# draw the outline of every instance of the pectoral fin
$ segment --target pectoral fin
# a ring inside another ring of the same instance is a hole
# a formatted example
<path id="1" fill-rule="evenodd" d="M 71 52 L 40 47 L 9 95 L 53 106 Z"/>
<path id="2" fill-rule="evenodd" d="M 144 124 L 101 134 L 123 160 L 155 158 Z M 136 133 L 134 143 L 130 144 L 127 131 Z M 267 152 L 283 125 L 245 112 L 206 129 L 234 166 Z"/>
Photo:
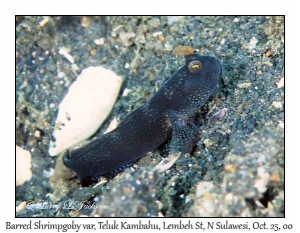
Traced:
<path id="1" fill-rule="evenodd" d="M 169 111 L 169 115 L 172 125 L 172 137 L 169 146 L 169 154 L 168 158 L 164 159 L 157 165 L 155 169 L 161 172 L 168 169 L 177 161 L 181 154 L 184 154 L 190 152 L 195 144 L 198 136 L 198 127 L 195 123 L 195 119 L 186 117 L 185 115 L 179 114 L 174 111 Z"/>
<path id="2" fill-rule="evenodd" d="M 190 117 L 190 118 L 187 117 L 181 114 L 176 113 L 174 110 L 169 113 L 172 125 L 172 136 L 170 144 L 170 154 L 176 153 L 177 152 L 181 152 L 184 154 L 190 152 L 195 144 L 198 137 L 198 127 L 195 123 L 195 119 Z"/>

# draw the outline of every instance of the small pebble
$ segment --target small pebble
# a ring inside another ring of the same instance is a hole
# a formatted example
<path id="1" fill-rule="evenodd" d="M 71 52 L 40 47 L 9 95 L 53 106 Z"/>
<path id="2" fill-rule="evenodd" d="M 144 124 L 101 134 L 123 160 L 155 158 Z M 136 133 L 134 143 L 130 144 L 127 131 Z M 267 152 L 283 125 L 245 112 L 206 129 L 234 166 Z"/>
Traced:
<path id="1" fill-rule="evenodd" d="M 162 31 L 156 31 L 158 32 L 154 32 L 152 35 L 155 37 L 162 35 Z"/>
<path id="2" fill-rule="evenodd" d="M 27 201 L 24 201 L 20 203 L 16 208 L 16 212 L 18 212 L 26 208 L 27 203 L 25 202 Z"/>
<path id="3" fill-rule="evenodd" d="M 214 114 L 210 119 L 211 122 L 214 123 L 217 121 L 221 121 L 224 117 L 226 117 L 228 110 L 227 108 L 224 108 Z"/>
<path id="4" fill-rule="evenodd" d="M 125 32 L 121 31 L 119 34 L 119 37 L 122 43 L 125 47 L 127 47 L 131 45 L 132 45 L 133 42 L 130 40 L 136 36 L 137 35 L 133 32 Z"/>
<path id="5" fill-rule="evenodd" d="M 32 158 L 31 160 L 31 154 L 29 151 L 25 150 L 18 146 L 16 146 L 16 186 L 19 186 L 30 180 L 32 176 L 31 165 Z"/>
<path id="6" fill-rule="evenodd" d="M 36 51 L 35 51 L 33 52 L 32 53 L 32 58 L 37 58 L 37 56 L 38 56 Z"/>
<path id="7" fill-rule="evenodd" d="M 69 62 L 73 64 L 74 63 L 74 59 L 68 52 L 66 48 L 63 47 L 59 49 L 59 54 L 63 55 Z"/>
<path id="8" fill-rule="evenodd" d="M 41 136 L 41 132 L 38 130 L 36 130 L 34 134 L 35 137 L 40 138 Z"/>
<path id="9" fill-rule="evenodd" d="M 178 46 L 176 47 L 175 47 L 172 53 L 172 55 L 177 56 L 185 56 L 191 54 L 196 50 L 190 46 Z"/>
<path id="10" fill-rule="evenodd" d="M 284 77 L 282 77 L 279 82 L 276 83 L 278 89 L 279 88 L 280 88 L 284 86 Z"/>
<path id="11" fill-rule="evenodd" d="M 158 35 L 158 39 L 162 42 L 164 43 L 165 41 L 165 37 L 162 35 Z"/>
<path id="12" fill-rule="evenodd" d="M 239 21 L 239 19 L 238 18 L 234 18 L 233 22 L 236 23 L 240 22 Z"/>
<path id="13" fill-rule="evenodd" d="M 184 18 L 184 16 L 167 16 L 168 21 L 168 25 L 173 25 L 171 24 L 175 23 Z"/>
<path id="14" fill-rule="evenodd" d="M 89 17 L 85 17 L 85 16 L 81 18 L 81 25 L 85 28 L 89 28 L 91 26 L 92 22 L 91 18 Z"/>
<path id="15" fill-rule="evenodd" d="M 46 179 L 47 178 L 51 177 L 54 173 L 54 169 L 52 168 L 48 169 L 50 170 L 43 170 L 43 175 Z"/>
<path id="16" fill-rule="evenodd" d="M 274 65 L 269 61 L 265 61 L 262 63 L 268 66 L 271 67 Z"/>
<path id="17" fill-rule="evenodd" d="M 284 122 L 282 121 L 278 121 L 279 124 L 278 125 L 279 127 L 284 129 Z"/>
<path id="18" fill-rule="evenodd" d="M 236 85 L 240 88 L 246 88 L 250 87 L 252 83 L 248 82 L 240 84 Z"/>
<path id="19" fill-rule="evenodd" d="M 129 92 L 130 94 L 131 90 L 127 88 L 125 88 L 123 92 L 122 96 L 127 96 L 128 94 Z"/>
<path id="20" fill-rule="evenodd" d="M 232 173 L 236 172 L 237 168 L 234 164 L 226 164 L 224 168 L 225 171 L 231 173 Z"/>
<path id="21" fill-rule="evenodd" d="M 252 37 L 249 42 L 248 44 L 248 48 L 249 50 L 253 50 L 255 48 L 258 41 L 255 37 Z"/>
<path id="22" fill-rule="evenodd" d="M 119 25 L 114 28 L 113 29 L 114 32 L 119 30 L 125 26 L 123 25 Z"/>
<path id="23" fill-rule="evenodd" d="M 271 57 L 275 55 L 275 51 L 271 50 L 272 49 L 267 49 L 264 55 L 267 57 Z"/>
<path id="24" fill-rule="evenodd" d="M 71 67 L 73 72 L 74 71 L 75 72 L 79 70 L 79 68 L 76 64 L 72 64 Z"/>
<path id="25" fill-rule="evenodd" d="M 92 49 L 90 52 L 91 56 L 95 56 L 97 54 L 97 50 L 96 49 Z"/>
<path id="26" fill-rule="evenodd" d="M 104 133 L 105 133 L 105 134 L 110 132 L 115 129 L 118 125 L 118 122 L 116 118 L 113 118 L 113 119 L 110 123 L 108 127 Z"/>
<path id="27" fill-rule="evenodd" d="M 282 108 L 282 103 L 280 102 L 273 101 L 272 105 L 276 108 Z"/>
<path id="28" fill-rule="evenodd" d="M 158 209 L 161 210 L 163 208 L 163 204 L 158 200 L 156 200 L 156 204 L 158 205 Z"/>
<path id="29" fill-rule="evenodd" d="M 65 73 L 63 72 L 59 72 L 57 75 L 58 78 L 64 78 L 65 77 Z"/>
<path id="30" fill-rule="evenodd" d="M 154 18 L 150 20 L 149 19 L 148 23 L 151 27 L 156 28 L 158 28 L 160 24 L 160 20 L 158 18 Z"/>
<path id="31" fill-rule="evenodd" d="M 94 42 L 96 45 L 104 45 L 105 39 L 103 38 L 97 38 L 99 39 L 95 39 Z"/>
<path id="32" fill-rule="evenodd" d="M 269 175 L 266 171 L 265 168 L 261 167 L 258 167 L 257 169 L 257 173 L 260 178 L 254 183 L 254 187 L 256 187 L 259 192 L 260 193 L 264 193 L 267 189 L 267 184 L 269 179 Z"/>
<path id="33" fill-rule="evenodd" d="M 44 27 L 49 21 L 50 16 L 49 18 L 49 16 L 45 16 L 44 18 L 39 24 L 40 27 Z"/>
<path id="34" fill-rule="evenodd" d="M 167 42 L 164 46 L 167 51 L 172 51 L 173 50 L 173 46 L 169 43 Z"/>
<path id="35" fill-rule="evenodd" d="M 280 180 L 280 175 L 278 170 L 277 170 L 271 175 L 270 180 L 274 182 L 279 182 Z"/>
<path id="36" fill-rule="evenodd" d="M 40 69 L 40 74 L 43 74 L 41 75 L 45 74 L 45 69 L 41 68 L 43 69 Z"/>
<path id="37" fill-rule="evenodd" d="M 209 139 L 205 139 L 203 142 L 206 148 L 209 148 L 213 146 L 214 144 L 214 142 Z"/>

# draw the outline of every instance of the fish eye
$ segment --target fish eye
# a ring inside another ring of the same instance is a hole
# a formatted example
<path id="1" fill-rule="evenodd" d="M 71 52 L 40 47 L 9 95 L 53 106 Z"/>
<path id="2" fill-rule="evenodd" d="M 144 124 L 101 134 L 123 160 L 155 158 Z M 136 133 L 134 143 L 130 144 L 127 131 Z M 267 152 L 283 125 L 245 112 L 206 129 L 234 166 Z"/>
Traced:
<path id="1" fill-rule="evenodd" d="M 198 71 L 202 68 L 202 64 L 201 61 L 197 60 L 193 60 L 189 63 L 188 67 L 189 71 L 193 73 L 197 72 Z"/>

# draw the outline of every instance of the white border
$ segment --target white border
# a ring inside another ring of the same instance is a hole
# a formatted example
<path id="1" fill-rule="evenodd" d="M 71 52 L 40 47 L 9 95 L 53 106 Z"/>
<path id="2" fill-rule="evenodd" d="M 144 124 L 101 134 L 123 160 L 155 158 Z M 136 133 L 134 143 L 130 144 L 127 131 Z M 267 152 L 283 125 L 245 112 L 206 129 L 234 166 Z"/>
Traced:
<path id="1" fill-rule="evenodd" d="M 1 182 L 2 186 L 1 195 L 2 229 L 5 229 L 5 221 L 11 221 L 21 223 L 28 223 L 29 219 L 14 219 L 15 214 L 14 185 L 14 159 L 15 147 L 14 143 L 15 111 L 14 62 L 15 58 L 14 49 L 14 14 L 39 14 L 43 15 L 52 14 L 163 14 L 232 14 L 238 15 L 243 14 L 287 14 L 286 21 L 286 36 L 285 40 L 286 46 L 286 124 L 286 190 L 286 219 L 228 219 L 232 222 L 251 222 L 255 221 L 271 223 L 292 223 L 295 229 L 288 232 L 300 232 L 299 224 L 299 172 L 299 138 L 299 87 L 299 57 L 300 53 L 299 48 L 300 39 L 299 34 L 299 10 L 296 6 L 296 1 L 260 0 L 242 1 L 238 0 L 232 1 L 218 1 L 214 0 L 204 1 L 191 0 L 185 1 L 165 1 L 159 0 L 143 1 L 119 1 L 113 0 L 105 1 L 59 1 L 55 0 L 47 1 L 18 1 L 1 1 L 1 26 L 2 32 L 0 37 L 1 41 L 1 92 L 1 130 Z M 72 222 L 72 219 L 42 219 L 43 222 L 62 223 Z M 105 221 L 103 219 L 76 219 L 76 223 Z M 152 219 L 153 224 L 158 221 L 178 222 L 178 219 Z M 217 219 L 192 219 L 192 221 L 221 221 Z M 129 222 L 136 222 L 137 219 L 123 219 Z M 260 232 L 273 232 L 271 231 L 256 231 Z M 225 233 L 233 231 L 221 231 Z M 9 232 L 18 232 L 10 230 Z"/>

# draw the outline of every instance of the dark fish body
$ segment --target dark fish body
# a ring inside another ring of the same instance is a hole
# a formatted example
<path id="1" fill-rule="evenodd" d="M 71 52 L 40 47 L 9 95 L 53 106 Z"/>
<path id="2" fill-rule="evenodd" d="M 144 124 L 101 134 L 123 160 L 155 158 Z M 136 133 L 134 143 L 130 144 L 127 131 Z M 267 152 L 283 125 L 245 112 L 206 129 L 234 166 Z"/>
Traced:
<path id="1" fill-rule="evenodd" d="M 153 150 L 171 137 L 171 127 L 166 127 L 166 116 L 158 112 L 151 111 L 148 109 L 148 105 L 144 105 L 133 112 L 114 130 L 108 134 L 102 135 L 85 146 L 69 152 L 69 155 L 64 157 L 64 161 L 65 165 L 75 171 L 82 183 L 86 180 L 87 181 L 94 176 L 108 173 L 125 165 L 133 162 L 145 155 L 148 152 Z M 141 119 L 143 119 L 143 125 L 141 125 Z M 154 137 L 150 136 L 152 135 L 157 135 Z"/>
<path id="2" fill-rule="evenodd" d="M 130 113 L 126 118 L 116 129 L 109 133 L 101 136 L 87 145 L 69 152 L 64 157 L 64 164 L 76 172 L 82 184 L 86 185 L 92 177 L 105 174 L 133 162 L 146 155 L 146 153 L 152 151 L 170 139 L 170 152 L 180 151 L 184 153 L 190 151 L 199 128 L 193 123 L 194 116 L 205 103 L 216 88 L 221 71 L 221 64 L 216 58 L 194 54 L 186 56 L 186 64 L 175 73 L 153 97 L 143 106 Z"/>

